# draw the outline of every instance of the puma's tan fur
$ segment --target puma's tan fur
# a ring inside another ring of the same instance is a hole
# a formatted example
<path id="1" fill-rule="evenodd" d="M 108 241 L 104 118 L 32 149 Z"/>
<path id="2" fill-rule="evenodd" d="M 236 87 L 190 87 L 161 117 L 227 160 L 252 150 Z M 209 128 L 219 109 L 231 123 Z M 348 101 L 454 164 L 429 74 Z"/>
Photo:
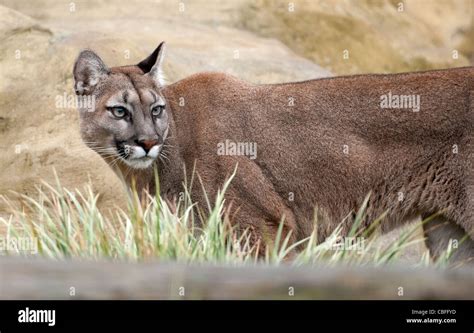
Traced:
<path id="1" fill-rule="evenodd" d="M 323 240 L 344 219 L 343 231 L 348 231 L 366 195 L 371 192 L 362 228 L 383 214 L 382 230 L 390 230 L 417 216 L 439 215 L 424 227 L 431 254 L 436 258 L 452 239 L 460 242 L 463 235 L 469 234 L 460 245 L 454 256 L 457 261 L 471 261 L 474 256 L 474 137 L 474 67 L 403 74 L 347 76 L 276 85 L 254 85 L 225 74 L 215 73 L 197 74 L 165 87 L 159 82 L 159 69 L 163 49 L 162 44 L 151 56 L 138 65 L 108 69 L 98 56 L 90 51 L 81 52 L 75 67 L 76 86 L 84 90 L 78 94 L 93 94 L 97 100 L 95 112 L 81 111 L 81 129 L 84 140 L 109 148 L 117 154 L 117 141 L 155 140 L 161 144 L 160 155 L 154 162 L 160 175 L 161 195 L 170 198 L 180 195 L 184 179 L 183 166 L 189 171 L 195 166 L 209 196 L 213 198 L 238 163 L 237 173 L 226 195 L 233 222 L 242 229 L 250 228 L 255 238 L 266 243 L 274 238 L 283 216 L 285 235 L 291 232 L 291 240 L 296 241 L 310 235 L 314 228 L 315 215 L 319 216 L 318 239 Z M 152 165 L 141 169 L 131 168 L 130 163 L 120 160 L 114 164 L 117 172 L 125 176 L 128 182 L 135 176 L 140 187 L 152 189 L 154 182 Z M 129 123 L 112 118 L 105 106 L 113 96 L 122 95 L 126 91 L 137 98 L 128 106 L 133 114 Z M 224 155 L 217 152 L 226 141 L 234 143 L 252 144 L 256 149 L 256 156 L 237 154 Z M 166 105 L 160 119 L 149 117 L 152 94 L 159 96 Z M 407 104 L 386 103 L 386 97 L 411 96 L 419 98 L 419 110 Z M 194 182 L 193 200 L 206 207 L 199 182 Z"/>

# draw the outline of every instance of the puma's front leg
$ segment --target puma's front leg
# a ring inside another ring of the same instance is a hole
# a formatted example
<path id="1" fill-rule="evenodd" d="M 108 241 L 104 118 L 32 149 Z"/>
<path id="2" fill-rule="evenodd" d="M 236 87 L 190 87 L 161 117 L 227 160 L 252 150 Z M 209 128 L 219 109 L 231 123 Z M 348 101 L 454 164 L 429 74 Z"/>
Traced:
<path id="1" fill-rule="evenodd" d="M 249 160 L 239 161 L 236 175 L 233 179 L 226 195 L 226 199 L 231 208 L 230 215 L 231 222 L 241 232 L 248 230 L 251 234 L 251 243 L 259 246 L 259 254 L 264 255 L 266 249 L 272 247 L 278 234 L 280 224 L 283 223 L 281 237 L 280 246 L 287 237 L 289 237 L 289 246 L 297 240 L 297 226 L 294 214 L 286 204 L 284 200 L 276 191 L 272 183 L 266 178 L 257 164 Z"/>
<path id="2" fill-rule="evenodd" d="M 246 232 L 249 238 L 251 247 L 258 247 L 259 256 L 264 256 L 266 251 L 274 248 L 281 224 L 281 232 L 279 244 L 280 248 L 287 237 L 289 238 L 288 247 L 296 241 L 296 234 L 295 222 L 292 214 L 287 211 L 283 208 L 278 206 L 269 207 L 263 210 L 257 205 L 250 203 L 243 203 L 239 204 L 237 200 L 232 201 L 230 218 L 232 225 L 237 229 L 239 236 Z"/>

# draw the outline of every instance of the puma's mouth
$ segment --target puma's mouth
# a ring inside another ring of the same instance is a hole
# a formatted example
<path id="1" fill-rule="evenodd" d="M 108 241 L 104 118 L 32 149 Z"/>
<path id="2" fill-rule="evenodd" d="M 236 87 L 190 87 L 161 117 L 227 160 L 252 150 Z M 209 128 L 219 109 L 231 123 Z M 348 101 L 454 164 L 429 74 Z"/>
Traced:
<path id="1" fill-rule="evenodd" d="M 145 150 L 143 147 L 136 145 L 121 144 L 117 144 L 117 154 L 124 163 L 129 166 L 133 168 L 140 169 L 145 169 L 151 167 L 153 163 L 157 158 L 161 151 L 162 145 L 160 144 L 155 145 L 150 148 Z"/>

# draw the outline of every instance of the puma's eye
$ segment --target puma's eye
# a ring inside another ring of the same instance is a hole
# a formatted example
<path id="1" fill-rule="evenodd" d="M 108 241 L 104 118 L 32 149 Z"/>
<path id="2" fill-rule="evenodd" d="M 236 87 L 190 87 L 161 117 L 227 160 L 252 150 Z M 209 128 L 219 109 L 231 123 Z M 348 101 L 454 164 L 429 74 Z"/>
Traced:
<path id="1" fill-rule="evenodd" d="M 112 114 L 117 118 L 124 118 L 127 114 L 127 110 L 123 107 L 113 107 L 111 110 Z"/>
<path id="2" fill-rule="evenodd" d="M 154 107 L 153 107 L 151 111 L 151 112 L 154 117 L 158 117 L 162 114 L 164 107 L 165 106 L 159 105 Z"/>

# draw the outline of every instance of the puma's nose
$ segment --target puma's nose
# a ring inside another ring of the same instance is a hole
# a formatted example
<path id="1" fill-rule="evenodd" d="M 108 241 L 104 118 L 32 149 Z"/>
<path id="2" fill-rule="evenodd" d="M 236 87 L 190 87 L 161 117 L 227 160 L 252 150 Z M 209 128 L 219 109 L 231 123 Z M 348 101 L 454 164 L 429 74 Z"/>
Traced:
<path id="1" fill-rule="evenodd" d="M 137 142 L 138 145 L 142 147 L 145 151 L 147 153 L 148 153 L 150 149 L 154 146 L 158 144 L 158 140 L 141 140 Z"/>

